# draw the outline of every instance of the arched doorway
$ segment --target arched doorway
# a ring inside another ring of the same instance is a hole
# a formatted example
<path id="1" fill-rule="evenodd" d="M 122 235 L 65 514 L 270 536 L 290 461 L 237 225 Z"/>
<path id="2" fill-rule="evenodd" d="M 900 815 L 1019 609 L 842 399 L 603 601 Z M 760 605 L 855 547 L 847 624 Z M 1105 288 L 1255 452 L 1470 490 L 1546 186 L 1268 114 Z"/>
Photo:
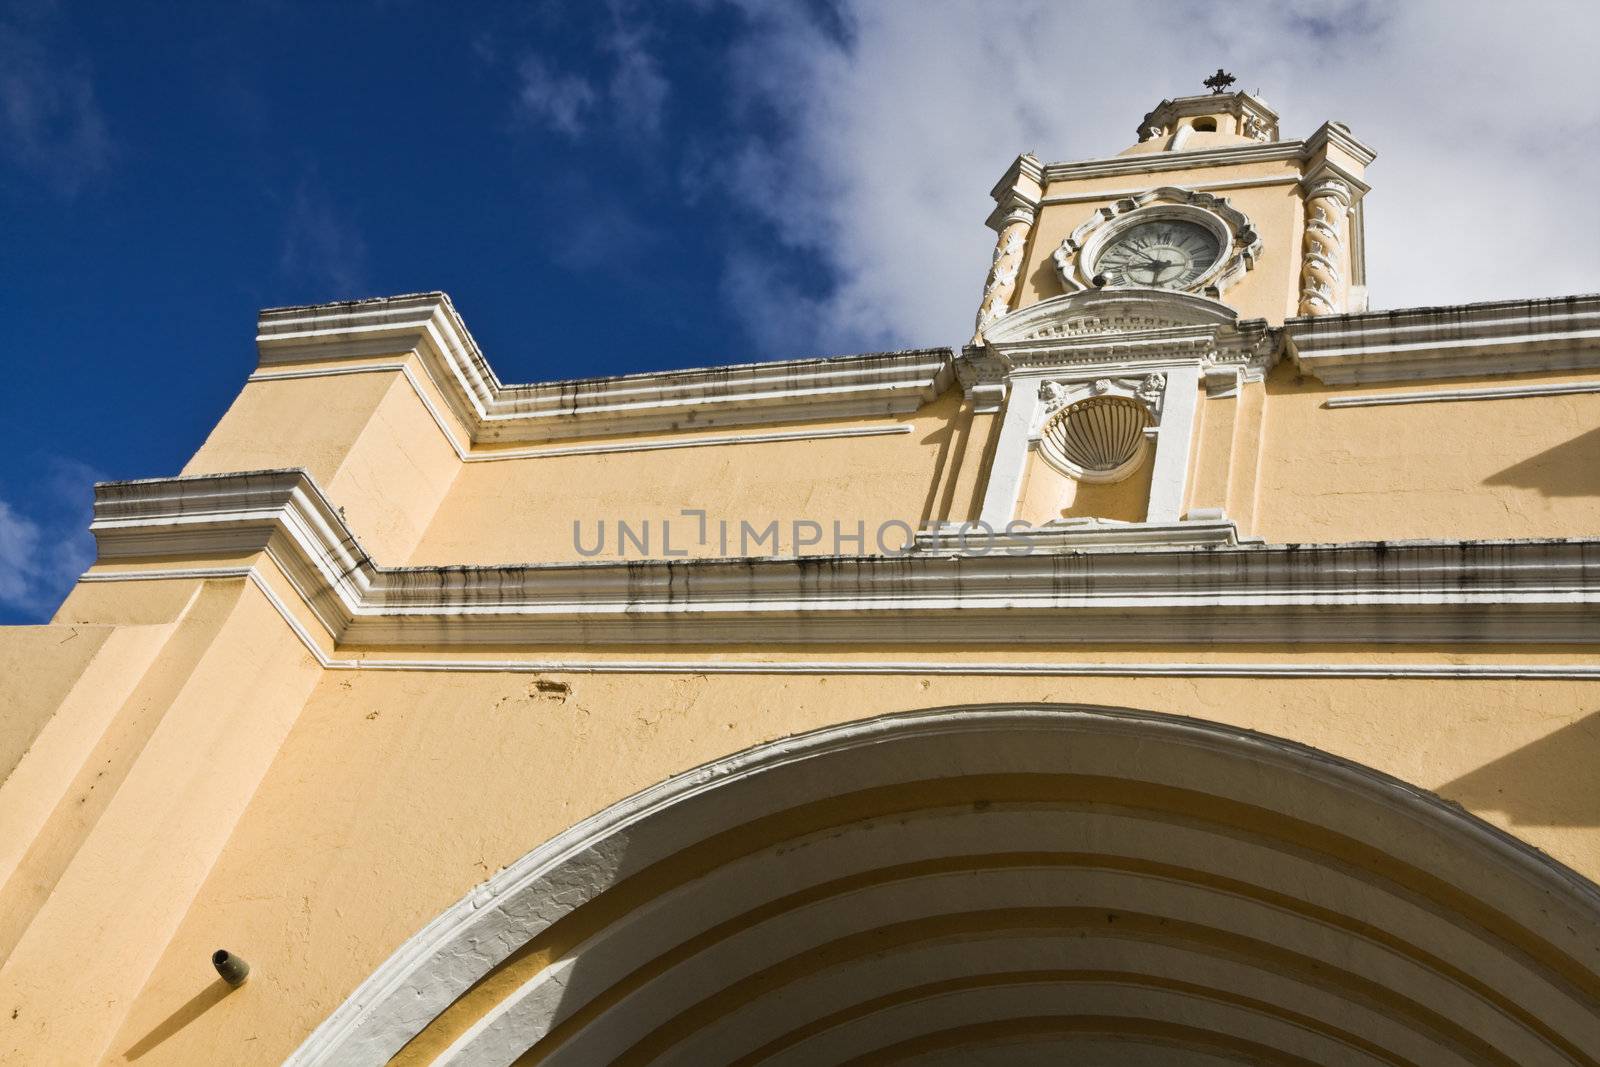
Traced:
<path id="1" fill-rule="evenodd" d="M 297 1051 L 293 1064 L 542 1064 L 1144 1063 L 1485 1064 L 1595 1063 L 1600 1039 L 1600 893 L 1593 884 L 1437 797 L 1309 747 L 1197 720 L 1073 706 L 964 706 L 859 721 L 764 745 L 676 777 L 616 805 L 535 850 L 423 929 Z"/>

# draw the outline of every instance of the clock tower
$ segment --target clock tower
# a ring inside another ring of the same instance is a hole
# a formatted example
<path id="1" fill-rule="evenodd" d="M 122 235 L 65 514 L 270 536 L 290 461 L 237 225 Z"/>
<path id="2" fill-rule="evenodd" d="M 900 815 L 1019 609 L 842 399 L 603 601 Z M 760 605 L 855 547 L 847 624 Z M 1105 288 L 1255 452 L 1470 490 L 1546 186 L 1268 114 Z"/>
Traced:
<path id="1" fill-rule="evenodd" d="M 1018 157 L 992 191 L 996 206 L 987 222 L 999 234 L 971 342 L 958 363 L 974 412 L 998 414 L 1002 425 L 979 516 L 992 529 L 1026 525 L 1033 536 L 1086 545 L 1107 541 L 1236 543 L 1252 533 L 1265 375 L 1276 360 L 1275 333 L 1289 320 L 1366 310 L 1363 223 L 1364 171 L 1375 155 L 1340 122 L 1326 122 L 1305 139 L 1283 139 L 1277 114 L 1252 93 L 1218 91 L 1162 101 L 1138 123 L 1137 142 L 1113 157 L 1048 164 L 1028 153 Z M 1223 90 L 1231 79 L 1220 71 L 1207 84 Z"/>
<path id="2" fill-rule="evenodd" d="M 1002 316 L 1056 296 L 1098 287 L 1156 287 L 1221 301 L 1244 318 L 1261 318 L 1276 326 L 1285 319 L 1366 309 L 1362 201 L 1368 188 L 1362 174 L 1375 155 L 1340 122 L 1326 122 L 1303 141 L 1282 139 L 1277 114 L 1258 97 L 1242 91 L 1165 99 L 1139 121 L 1136 143 L 1113 157 L 1045 165 L 1030 153 L 1018 157 L 992 191 L 997 206 L 987 222 L 1000 235 L 977 321 L 978 338 Z"/>

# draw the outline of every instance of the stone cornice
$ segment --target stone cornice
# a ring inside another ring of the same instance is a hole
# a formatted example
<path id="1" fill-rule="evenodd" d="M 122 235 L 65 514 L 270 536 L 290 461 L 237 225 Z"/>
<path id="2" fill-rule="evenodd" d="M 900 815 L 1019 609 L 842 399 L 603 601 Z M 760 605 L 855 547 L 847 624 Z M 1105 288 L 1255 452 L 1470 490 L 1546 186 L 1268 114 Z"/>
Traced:
<path id="1" fill-rule="evenodd" d="M 1044 169 L 1046 184 L 1097 178 L 1263 162 L 1300 160 L 1305 156 L 1303 141 L 1281 141 L 1272 143 L 1250 143 L 1233 146 L 1189 151 L 1159 152 L 1047 164 Z"/>
<path id="2" fill-rule="evenodd" d="M 1179 362 L 1198 360 L 1206 370 L 1232 366 L 1252 379 L 1259 379 L 1277 358 L 1277 335 L 1260 319 L 1240 320 L 1233 308 L 1206 297 L 1160 289 L 1121 287 L 1080 291 L 1042 300 L 1004 317 L 990 327 L 981 346 L 968 346 L 957 361 L 957 375 L 965 391 L 1002 382 L 1018 371 L 1068 369 L 1089 373 L 1138 373 Z"/>
<path id="3" fill-rule="evenodd" d="M 1025 213 L 1036 212 L 1038 205 L 1038 192 L 1043 182 L 1043 165 L 1030 153 L 1020 154 L 991 190 L 990 195 L 997 205 L 986 220 L 986 226 L 997 231 L 1003 229 L 1007 216 L 1019 209 Z"/>
<path id="4" fill-rule="evenodd" d="M 1330 160 L 1324 159 L 1311 165 L 1299 182 L 1303 194 L 1309 195 L 1317 184 L 1332 179 L 1342 182 L 1347 187 L 1350 205 L 1357 203 L 1370 191 L 1370 186 L 1348 169 Z"/>
<path id="5" fill-rule="evenodd" d="M 257 344 L 261 367 L 357 359 L 414 352 L 471 441 L 527 443 L 616 434 L 634 434 L 724 426 L 751 426 L 906 413 L 937 397 L 953 380 L 953 353 L 948 349 L 928 349 L 514 385 L 502 384 L 444 293 L 428 293 L 363 301 L 267 310 L 259 318 Z"/>
<path id="6" fill-rule="evenodd" d="M 1348 127 L 1341 122 L 1326 122 L 1304 141 L 1303 155 L 1308 158 L 1323 152 L 1327 147 L 1331 146 L 1345 153 L 1363 167 L 1371 164 L 1376 159 L 1376 152 L 1354 136 Z"/>
<path id="7" fill-rule="evenodd" d="M 114 579 L 117 562 L 169 563 L 173 574 L 193 575 L 196 560 L 260 551 L 274 560 L 337 644 L 352 648 L 541 645 L 780 645 L 863 642 L 1010 646 L 1071 642 L 1212 645 L 1246 642 L 1463 643 L 1593 643 L 1600 640 L 1600 541 L 1414 542 L 1058 551 L 1019 555 L 948 552 L 900 556 L 629 561 L 482 567 L 389 568 L 376 565 L 305 471 L 284 471 L 100 484 L 92 528 L 100 551 L 94 579 Z M 137 570 L 128 577 L 158 577 L 161 571 Z"/>
<path id="8" fill-rule="evenodd" d="M 1250 143 L 1201 150 L 1157 152 L 1046 164 L 1042 170 L 1048 191 L 1048 184 L 1101 178 L 1267 162 L 1293 161 L 1303 162 L 1320 155 L 1330 143 L 1365 164 L 1375 158 L 1375 153 L 1339 123 L 1326 123 L 1309 138 L 1302 140 Z"/>
<path id="9" fill-rule="evenodd" d="M 916 546 L 920 552 L 968 554 L 981 545 L 1000 552 L 1011 546 L 1032 551 L 1062 553 L 1088 549 L 1139 549 L 1185 547 L 1236 547 L 1244 543 L 1264 544 L 1259 538 L 1241 538 L 1235 523 L 1223 517 L 1208 520 L 1192 519 L 1168 523 L 1130 522 L 1084 518 L 1058 520 L 1011 534 L 987 534 L 981 527 L 968 523 L 948 523 L 916 533 Z"/>
<path id="10" fill-rule="evenodd" d="M 1287 350 L 1302 372 L 1329 384 L 1393 382 L 1600 368 L 1600 294 L 1556 298 L 1494 302 L 1288 319 L 1283 329 Z"/>

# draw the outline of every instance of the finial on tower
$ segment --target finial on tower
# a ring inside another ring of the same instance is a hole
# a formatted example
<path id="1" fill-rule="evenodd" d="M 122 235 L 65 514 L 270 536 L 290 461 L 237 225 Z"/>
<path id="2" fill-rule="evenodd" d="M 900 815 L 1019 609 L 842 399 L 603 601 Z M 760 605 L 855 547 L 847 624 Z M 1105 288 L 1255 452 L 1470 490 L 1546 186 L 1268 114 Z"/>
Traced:
<path id="1" fill-rule="evenodd" d="M 1204 80 L 1202 84 L 1210 89 L 1214 95 L 1222 95 L 1237 79 L 1219 66 L 1215 74 Z"/>

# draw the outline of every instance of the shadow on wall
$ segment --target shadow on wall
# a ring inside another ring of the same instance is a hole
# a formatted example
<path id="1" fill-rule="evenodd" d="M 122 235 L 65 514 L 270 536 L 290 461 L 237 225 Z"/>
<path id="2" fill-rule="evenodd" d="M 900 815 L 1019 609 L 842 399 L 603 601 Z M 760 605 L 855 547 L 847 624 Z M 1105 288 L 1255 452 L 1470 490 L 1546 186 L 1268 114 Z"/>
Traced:
<path id="1" fill-rule="evenodd" d="M 1600 791 L 1594 784 L 1594 768 L 1600 760 L 1600 711 L 1589 715 L 1439 787 L 1437 793 L 1474 811 L 1496 811 L 1505 814 L 1513 825 L 1538 826 L 1600 826 Z"/>
<path id="2" fill-rule="evenodd" d="M 1546 497 L 1600 496 L 1600 428 L 1597 428 L 1496 473 L 1485 480 L 1485 485 L 1503 485 L 1536 490 Z M 1596 525 L 1600 528 L 1600 516 Z"/>
<path id="3" fill-rule="evenodd" d="M 958 411 L 955 416 L 942 421 L 938 428 L 921 439 L 922 444 L 937 444 L 938 448 L 933 471 L 919 517 L 919 526 L 926 525 L 933 516 L 938 505 L 939 490 L 952 466 L 952 451 L 957 436 L 956 422 L 962 422 L 959 451 L 964 453 L 971 419 L 962 419 L 962 413 Z M 954 478 L 948 478 L 953 487 Z"/>
<path id="4" fill-rule="evenodd" d="M 209 1009 L 219 1003 L 231 990 L 226 982 L 219 978 L 203 989 L 154 1028 L 123 1054 L 128 1061 L 136 1061 L 196 1020 Z"/>

